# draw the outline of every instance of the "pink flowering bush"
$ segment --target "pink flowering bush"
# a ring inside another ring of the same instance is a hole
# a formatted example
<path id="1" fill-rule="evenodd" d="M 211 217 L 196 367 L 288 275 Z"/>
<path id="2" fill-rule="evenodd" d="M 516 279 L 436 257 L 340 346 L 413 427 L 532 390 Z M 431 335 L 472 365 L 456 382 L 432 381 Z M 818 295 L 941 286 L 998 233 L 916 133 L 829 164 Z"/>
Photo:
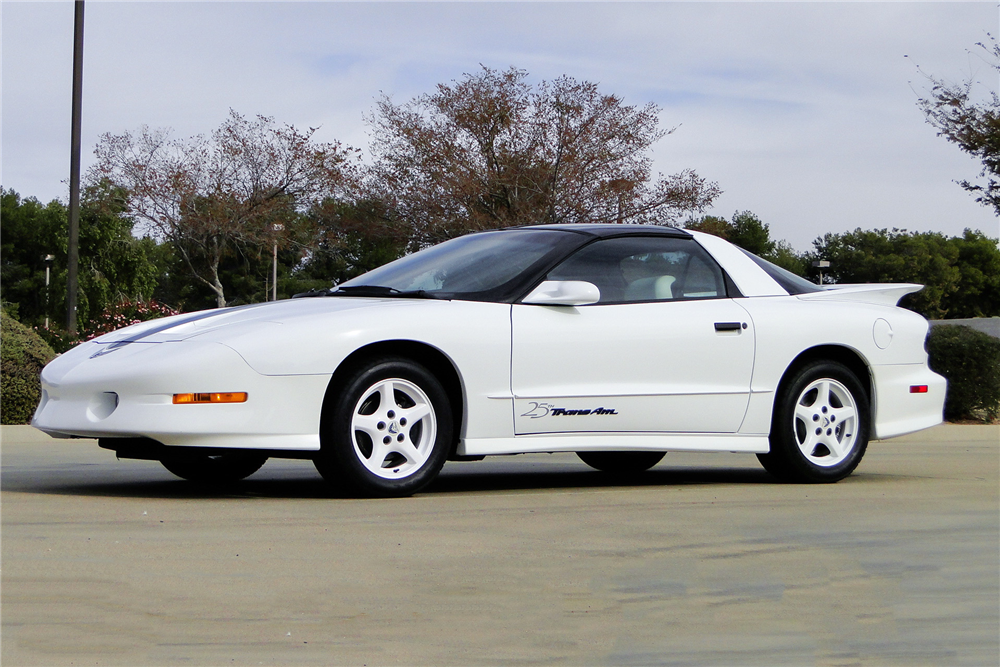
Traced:
<path id="1" fill-rule="evenodd" d="M 162 317 L 179 314 L 179 311 L 155 300 L 143 301 L 127 299 L 123 299 L 117 303 L 107 306 L 98 317 L 90 322 L 88 326 L 81 334 L 81 340 L 89 340 L 93 338 L 130 325 Z"/>
<path id="2" fill-rule="evenodd" d="M 179 314 L 180 311 L 154 300 L 147 301 L 123 299 L 118 302 L 108 306 L 79 333 L 71 333 L 57 326 L 52 326 L 48 329 L 38 326 L 34 327 L 35 332 L 58 353 L 65 352 L 80 343 L 129 325 L 162 317 Z"/>

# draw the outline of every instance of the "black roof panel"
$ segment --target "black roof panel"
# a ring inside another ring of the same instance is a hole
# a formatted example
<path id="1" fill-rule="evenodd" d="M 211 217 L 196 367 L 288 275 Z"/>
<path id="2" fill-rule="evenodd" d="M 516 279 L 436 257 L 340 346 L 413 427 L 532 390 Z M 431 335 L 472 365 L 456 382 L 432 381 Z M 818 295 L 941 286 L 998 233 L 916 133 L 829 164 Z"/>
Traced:
<path id="1" fill-rule="evenodd" d="M 654 225 L 626 224 L 608 224 L 579 223 L 575 224 L 553 224 L 518 227 L 516 229 L 561 230 L 598 237 L 607 237 L 637 235 L 647 235 L 668 236 L 678 238 L 692 238 L 692 235 L 684 230 L 673 227 Z"/>

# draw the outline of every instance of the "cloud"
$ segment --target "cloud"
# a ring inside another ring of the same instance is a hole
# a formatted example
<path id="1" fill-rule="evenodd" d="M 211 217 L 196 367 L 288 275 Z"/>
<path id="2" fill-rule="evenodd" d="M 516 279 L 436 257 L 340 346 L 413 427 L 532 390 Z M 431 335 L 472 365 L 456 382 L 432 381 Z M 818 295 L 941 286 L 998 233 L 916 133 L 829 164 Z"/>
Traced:
<path id="1" fill-rule="evenodd" d="M 526 68 L 534 81 L 564 75 L 595 81 L 632 104 L 658 103 L 664 127 L 678 127 L 655 148 L 656 168 L 668 174 L 691 166 L 726 190 L 714 212 L 725 216 L 749 208 L 771 225 L 773 234 L 804 250 L 819 233 L 865 227 L 902 227 L 958 233 L 967 225 L 997 236 L 997 220 L 952 181 L 976 176 L 978 164 L 934 134 L 915 105 L 925 81 L 916 68 L 955 80 L 984 75 L 984 64 L 966 53 L 996 25 L 996 6 L 980 3 L 89 3 L 86 20 L 84 164 L 100 135 L 145 125 L 171 127 L 181 136 L 212 131 L 232 108 L 244 114 L 263 114 L 300 127 L 319 127 L 318 139 L 367 147 L 364 117 L 382 92 L 401 102 L 485 65 Z M 3 185 L 42 199 L 64 196 L 68 165 L 72 8 L 66 3 L 3 3 Z"/>

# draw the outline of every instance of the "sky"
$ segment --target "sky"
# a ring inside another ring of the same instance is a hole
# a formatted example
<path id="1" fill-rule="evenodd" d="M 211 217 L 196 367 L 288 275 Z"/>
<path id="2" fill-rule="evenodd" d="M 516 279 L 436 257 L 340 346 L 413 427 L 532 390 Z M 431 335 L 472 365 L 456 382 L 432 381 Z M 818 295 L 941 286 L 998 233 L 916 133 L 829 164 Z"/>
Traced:
<path id="1" fill-rule="evenodd" d="M 974 80 L 981 95 L 998 88 L 1000 81 L 975 45 L 1000 31 L 998 2 L 779 3 L 425 2 L 100 2 L 86 2 L 83 110 L 83 169 L 87 169 L 100 136 L 146 126 L 171 128 L 177 138 L 212 132 L 232 109 L 247 116 L 261 114 L 300 128 L 315 127 L 320 141 L 339 141 L 366 151 L 369 143 L 365 119 L 382 93 L 401 103 L 484 66 L 525 69 L 534 83 L 564 75 L 588 81 L 636 106 L 652 102 L 660 108 L 661 127 L 676 129 L 653 147 L 654 170 L 668 175 L 691 167 L 724 191 L 707 213 L 727 217 L 748 209 L 770 226 L 772 236 L 805 251 L 819 235 L 860 229 L 892 228 L 960 235 L 966 227 L 1000 237 L 998 219 L 954 182 L 977 177 L 982 165 L 936 134 L 916 104 L 929 89 L 928 74 L 951 81 Z M 4 2 L 0 6 L 2 25 L 2 185 L 27 197 L 68 200 L 73 21 L 73 2 Z"/>

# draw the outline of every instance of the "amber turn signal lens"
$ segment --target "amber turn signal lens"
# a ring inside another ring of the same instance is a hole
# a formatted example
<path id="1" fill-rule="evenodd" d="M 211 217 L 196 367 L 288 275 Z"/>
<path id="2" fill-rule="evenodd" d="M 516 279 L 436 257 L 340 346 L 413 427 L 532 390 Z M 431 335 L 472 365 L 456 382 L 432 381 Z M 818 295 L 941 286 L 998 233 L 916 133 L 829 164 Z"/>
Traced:
<path id="1" fill-rule="evenodd" d="M 196 404 L 219 403 L 241 403 L 247 401 L 248 395 L 246 392 L 224 392 L 220 393 L 197 393 L 173 394 L 173 404 Z"/>
<path id="2" fill-rule="evenodd" d="M 910 387 L 910 393 L 928 393 L 928 385 L 914 385 Z"/>

